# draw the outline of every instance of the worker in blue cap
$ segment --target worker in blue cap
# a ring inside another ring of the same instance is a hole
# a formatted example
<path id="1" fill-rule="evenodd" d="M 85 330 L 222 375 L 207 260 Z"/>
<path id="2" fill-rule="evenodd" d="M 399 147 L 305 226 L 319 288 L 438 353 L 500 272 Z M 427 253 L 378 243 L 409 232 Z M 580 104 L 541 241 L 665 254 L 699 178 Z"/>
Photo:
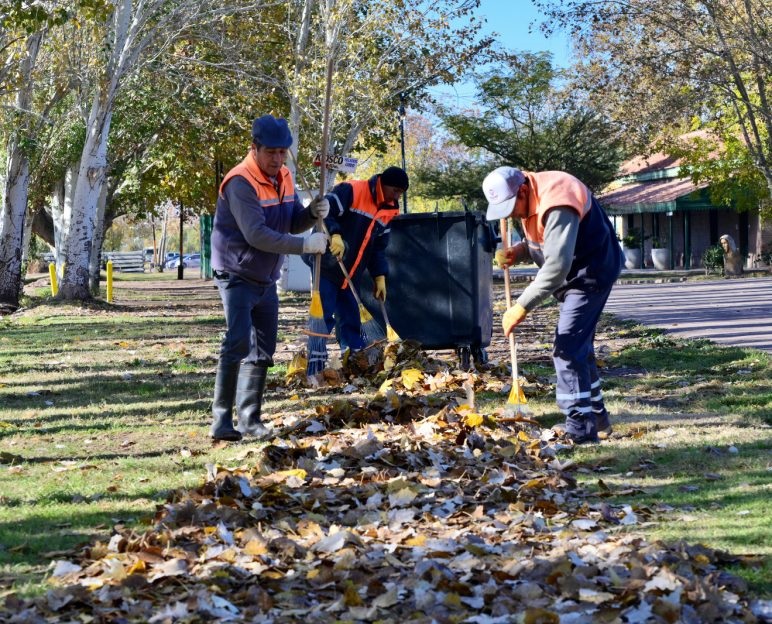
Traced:
<path id="1" fill-rule="evenodd" d="M 213 274 L 223 305 L 227 329 L 221 344 L 213 398 L 211 437 L 216 440 L 239 441 L 244 433 L 263 438 L 270 432 L 260 418 L 268 368 L 273 365 L 278 328 L 278 298 L 276 285 L 285 254 L 325 253 L 328 243 L 326 235 L 320 232 L 304 237 L 298 235 L 312 228 L 317 219 L 327 217 L 330 202 L 321 197 L 314 199 L 306 209 L 297 196 L 292 177 L 284 162 L 293 140 L 286 119 L 264 114 L 252 123 L 252 145 L 245 159 L 229 171 L 220 185 L 211 237 Z M 237 411 L 238 427 L 233 424 L 234 404 Z"/>

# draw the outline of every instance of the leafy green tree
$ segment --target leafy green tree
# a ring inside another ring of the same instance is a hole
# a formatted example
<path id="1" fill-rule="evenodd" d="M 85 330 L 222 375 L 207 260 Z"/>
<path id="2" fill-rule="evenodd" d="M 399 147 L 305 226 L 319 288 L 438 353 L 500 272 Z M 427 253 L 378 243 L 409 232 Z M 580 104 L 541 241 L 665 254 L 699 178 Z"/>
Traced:
<path id="1" fill-rule="evenodd" d="M 734 181 L 751 181 L 751 186 L 759 188 L 746 167 L 751 162 L 767 187 L 767 202 L 772 195 L 772 91 L 772 14 L 767 0 L 629 0 L 602 4 L 589 0 L 534 0 L 546 17 L 544 29 L 563 28 L 570 30 L 581 63 L 577 66 L 576 85 L 590 92 L 597 103 L 615 120 L 624 125 L 626 137 L 639 149 L 663 145 L 655 141 L 664 135 L 677 136 L 694 127 L 692 121 L 697 116 L 700 127 L 712 129 L 728 147 L 718 157 L 725 162 L 717 166 L 706 163 L 692 169 L 697 177 L 710 173 L 712 182 L 728 189 Z M 695 165 L 702 148 L 697 144 L 692 160 Z"/>
<path id="2" fill-rule="evenodd" d="M 594 189 L 599 189 L 614 178 L 622 157 L 621 145 L 613 126 L 587 104 L 577 100 L 574 94 L 560 90 L 558 83 L 561 75 L 553 68 L 549 53 L 499 53 L 493 66 L 476 77 L 478 110 L 462 111 L 440 110 L 440 116 L 445 128 L 454 141 L 468 149 L 468 158 L 439 167 L 427 167 L 420 170 L 420 178 L 430 196 L 453 194 L 482 199 L 480 184 L 485 174 L 493 167 L 506 164 L 533 171 L 560 170 L 573 174 Z"/>

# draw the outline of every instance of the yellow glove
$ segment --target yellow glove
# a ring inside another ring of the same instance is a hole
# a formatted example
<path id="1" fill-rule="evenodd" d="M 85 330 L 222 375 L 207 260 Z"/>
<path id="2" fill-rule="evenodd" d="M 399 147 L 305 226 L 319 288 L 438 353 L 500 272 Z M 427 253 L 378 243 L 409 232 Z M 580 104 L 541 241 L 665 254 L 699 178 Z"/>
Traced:
<path id="1" fill-rule="evenodd" d="M 514 329 L 518 325 L 524 320 L 528 312 L 524 307 L 517 303 L 515 305 L 507 310 L 503 316 L 502 323 L 503 331 L 507 337 Z"/>
<path id="2" fill-rule="evenodd" d="M 341 261 L 343 259 L 345 252 L 345 244 L 340 234 L 333 234 L 330 241 L 329 245 L 329 249 L 333 256 L 335 256 L 337 260 Z"/>
<path id="3" fill-rule="evenodd" d="M 495 262 L 497 266 L 501 268 L 505 268 L 511 266 L 516 263 L 515 252 L 514 247 L 509 247 L 506 249 L 501 248 L 495 251 Z"/>
<path id="4" fill-rule="evenodd" d="M 386 279 L 384 275 L 374 277 L 374 284 L 373 295 L 377 300 L 385 301 L 386 297 Z"/>

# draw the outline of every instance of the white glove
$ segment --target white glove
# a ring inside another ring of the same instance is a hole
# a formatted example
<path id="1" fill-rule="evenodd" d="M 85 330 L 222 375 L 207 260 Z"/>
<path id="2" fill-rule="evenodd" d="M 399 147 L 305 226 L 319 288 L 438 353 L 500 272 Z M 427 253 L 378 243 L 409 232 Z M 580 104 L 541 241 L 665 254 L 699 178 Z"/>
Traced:
<path id="1" fill-rule="evenodd" d="M 324 233 L 316 232 L 305 238 L 304 239 L 302 253 L 320 254 L 325 252 L 327 247 L 327 237 Z"/>
<path id="2" fill-rule="evenodd" d="M 324 197 L 317 196 L 309 205 L 308 209 L 312 217 L 317 218 L 321 218 L 323 219 L 327 217 L 329 213 L 330 207 L 329 201 Z"/>

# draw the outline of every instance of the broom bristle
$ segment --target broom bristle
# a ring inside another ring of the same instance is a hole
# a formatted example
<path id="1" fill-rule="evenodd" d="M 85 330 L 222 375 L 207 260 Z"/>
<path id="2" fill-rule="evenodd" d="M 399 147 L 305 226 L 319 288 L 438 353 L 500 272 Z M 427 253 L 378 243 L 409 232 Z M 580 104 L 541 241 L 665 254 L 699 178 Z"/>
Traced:
<path id="1" fill-rule="evenodd" d="M 323 308 L 319 291 L 313 291 L 310 308 L 310 313 L 308 325 L 308 339 L 307 350 L 308 354 L 307 371 L 307 376 L 313 376 L 318 374 L 324 370 L 328 355 L 327 353 L 326 342 L 327 327 L 323 317 Z"/>
<path id="2" fill-rule="evenodd" d="M 363 305 L 360 305 L 361 336 L 366 345 L 368 345 L 385 339 L 385 333 L 380 325 Z"/>
<path id="3" fill-rule="evenodd" d="M 392 327 L 391 325 L 387 325 L 386 333 L 387 335 L 387 340 L 390 342 L 396 342 L 400 341 L 400 337 Z"/>

